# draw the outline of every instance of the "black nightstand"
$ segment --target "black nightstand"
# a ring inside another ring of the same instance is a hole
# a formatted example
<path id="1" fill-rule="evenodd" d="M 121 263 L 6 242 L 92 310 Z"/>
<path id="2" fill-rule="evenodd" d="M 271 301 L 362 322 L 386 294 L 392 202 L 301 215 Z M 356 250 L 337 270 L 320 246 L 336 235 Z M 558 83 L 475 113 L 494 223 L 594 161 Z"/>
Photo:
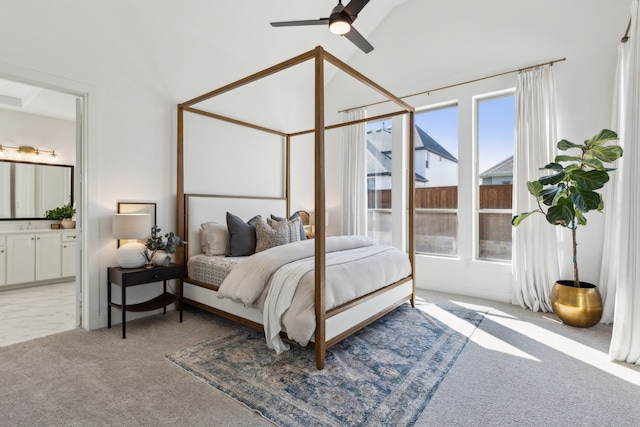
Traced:
<path id="1" fill-rule="evenodd" d="M 180 322 L 182 322 L 183 314 L 183 277 L 184 267 L 180 264 L 172 263 L 165 267 L 155 267 L 150 269 L 142 268 L 132 268 L 108 267 L 108 328 L 111 328 L 111 311 L 112 307 L 122 311 L 122 339 L 126 338 L 126 311 L 135 312 L 148 311 L 163 308 L 166 315 L 166 306 L 177 301 L 180 312 Z M 145 302 L 129 305 L 126 304 L 126 287 L 158 282 L 164 281 L 163 293 L 159 296 Z M 122 304 L 113 303 L 111 299 L 111 289 L 112 283 L 121 286 L 121 300 Z M 167 292 L 167 280 L 175 279 L 177 282 L 177 294 Z"/>

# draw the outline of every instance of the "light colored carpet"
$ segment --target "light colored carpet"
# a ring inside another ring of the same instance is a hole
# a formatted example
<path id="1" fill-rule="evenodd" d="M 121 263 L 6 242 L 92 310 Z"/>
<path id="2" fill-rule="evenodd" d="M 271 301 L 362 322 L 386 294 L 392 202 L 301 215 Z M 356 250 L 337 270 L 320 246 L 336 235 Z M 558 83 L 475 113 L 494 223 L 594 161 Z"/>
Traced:
<path id="1" fill-rule="evenodd" d="M 166 361 L 165 356 L 206 340 L 235 333 L 240 326 L 194 309 L 187 309 L 181 325 L 176 311 L 134 321 L 127 325 L 127 339 L 122 341 L 119 327 L 94 331 L 74 330 L 47 337 L 0 348 L 0 424 L 15 426 L 93 426 L 117 425 L 140 426 L 267 426 L 273 424 L 241 404 Z M 428 292 L 418 292 L 422 297 L 431 301 L 439 300 L 478 305 L 489 310 L 415 425 L 424 426 L 640 426 L 640 367 L 609 362 L 606 354 L 611 333 L 611 326 L 600 325 L 587 329 L 578 329 L 559 324 L 553 315 L 531 312 L 512 305 Z M 464 325 L 451 326 L 463 329 Z"/>

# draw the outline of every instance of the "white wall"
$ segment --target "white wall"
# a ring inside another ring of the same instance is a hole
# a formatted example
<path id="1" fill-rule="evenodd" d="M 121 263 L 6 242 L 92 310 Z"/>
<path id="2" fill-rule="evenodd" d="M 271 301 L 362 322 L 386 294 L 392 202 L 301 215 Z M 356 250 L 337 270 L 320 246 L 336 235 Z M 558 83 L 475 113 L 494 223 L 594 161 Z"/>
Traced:
<path id="1" fill-rule="evenodd" d="M 376 49 L 367 56 L 356 50 L 345 39 L 312 29 L 272 30 L 266 22 L 284 18 L 283 10 L 266 2 L 252 2 L 250 12 L 237 19 L 233 2 L 192 0 L 187 6 L 167 0 L 114 1 L 104 2 L 32 0 L 0 3 L 0 76 L 29 78 L 89 94 L 88 141 L 84 154 L 87 169 L 84 178 L 87 211 L 84 215 L 85 257 L 86 325 L 92 328 L 106 325 L 106 267 L 115 264 L 116 241 L 111 238 L 111 217 L 120 201 L 157 202 L 158 225 L 165 231 L 175 228 L 176 104 L 321 45 L 394 93 L 405 94 L 565 56 L 567 61 L 556 66 L 561 137 L 580 140 L 609 125 L 610 102 L 617 43 L 625 29 L 629 14 L 628 0 L 581 0 L 522 2 L 498 0 L 472 1 L 410 0 L 393 9 L 372 34 L 365 32 Z M 309 111 L 300 98 L 277 88 L 267 88 L 265 98 L 276 100 L 269 116 L 284 127 L 306 126 Z M 340 143 L 327 145 L 329 230 L 338 219 L 341 200 Z M 334 122 L 339 109 L 377 100 L 353 91 L 338 78 L 329 85 L 331 96 L 327 101 L 327 122 Z M 294 206 L 308 207 L 310 190 L 297 185 L 312 182 L 309 148 L 300 144 L 292 150 L 295 155 L 293 172 L 302 171 L 300 177 L 294 175 Z M 597 249 L 583 261 L 587 281 L 597 277 L 599 253 Z M 594 220 L 594 238 L 583 240 L 583 247 L 601 242 L 601 229 Z M 133 288 L 129 300 L 148 298 L 149 291 Z M 362 13 L 360 29 L 371 27 Z M 236 111 L 252 107 L 248 104 L 232 105 Z M 411 100 L 418 107 L 426 102 Z M 290 77 L 291 86 L 299 81 Z"/>
<path id="2" fill-rule="evenodd" d="M 14 146 L 26 145 L 36 148 L 50 151 L 55 150 L 58 164 L 75 165 L 75 121 L 70 121 L 13 111 L 0 109 L 0 144 Z"/>

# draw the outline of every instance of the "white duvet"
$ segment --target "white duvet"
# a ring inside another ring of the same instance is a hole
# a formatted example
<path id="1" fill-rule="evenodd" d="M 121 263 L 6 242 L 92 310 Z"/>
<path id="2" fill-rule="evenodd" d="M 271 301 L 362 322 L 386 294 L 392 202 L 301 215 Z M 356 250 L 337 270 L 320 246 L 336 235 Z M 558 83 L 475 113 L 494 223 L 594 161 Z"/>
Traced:
<path id="1" fill-rule="evenodd" d="M 229 298 L 236 302 L 262 310 L 267 345 L 279 353 L 289 348 L 280 338 L 279 331 L 286 330 L 288 338 L 305 346 L 310 341 L 315 330 L 314 290 L 314 240 L 306 240 L 280 246 L 252 255 L 233 269 L 218 289 L 218 298 Z M 393 247 L 376 245 L 370 238 L 355 236 L 340 236 L 326 238 L 325 307 L 329 310 L 410 275 L 411 269 L 407 254 L 399 251 Z"/>

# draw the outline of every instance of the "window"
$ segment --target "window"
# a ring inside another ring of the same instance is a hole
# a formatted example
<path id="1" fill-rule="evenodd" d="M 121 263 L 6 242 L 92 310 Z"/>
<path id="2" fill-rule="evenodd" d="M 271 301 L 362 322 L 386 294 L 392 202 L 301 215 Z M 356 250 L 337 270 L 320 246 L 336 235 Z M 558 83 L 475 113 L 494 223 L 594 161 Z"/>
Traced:
<path id="1" fill-rule="evenodd" d="M 428 110 L 416 114 L 415 119 L 415 184 L 416 188 L 415 199 L 416 212 L 415 219 L 416 251 L 420 253 L 447 255 L 456 255 L 458 234 L 458 202 L 458 105 L 447 106 L 447 107 Z M 431 155 L 439 157 L 440 161 L 428 163 Z"/>
<path id="2" fill-rule="evenodd" d="M 506 96 L 481 99 L 477 100 L 477 129 L 478 175 L 477 242 L 477 259 L 492 260 L 511 260 L 512 228 L 511 222 L 512 214 L 512 193 L 515 117 L 515 97 L 512 93 Z"/>
<path id="3" fill-rule="evenodd" d="M 392 128 L 389 121 L 367 122 L 366 163 L 368 190 L 367 235 L 379 244 L 392 245 L 392 197 Z"/>

